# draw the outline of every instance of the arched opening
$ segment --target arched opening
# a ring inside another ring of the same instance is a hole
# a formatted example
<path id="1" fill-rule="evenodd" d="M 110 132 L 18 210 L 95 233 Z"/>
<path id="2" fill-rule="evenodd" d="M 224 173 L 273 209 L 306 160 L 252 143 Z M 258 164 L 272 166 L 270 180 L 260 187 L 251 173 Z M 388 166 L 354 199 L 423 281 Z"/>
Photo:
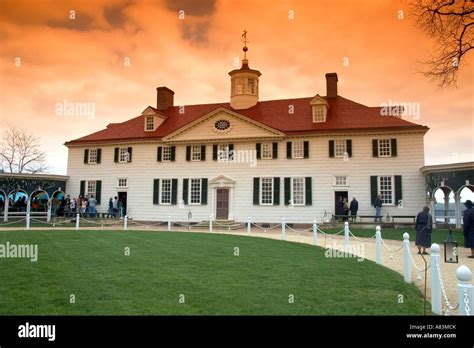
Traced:
<path id="1" fill-rule="evenodd" d="M 8 196 L 9 200 L 9 209 L 8 207 L 9 212 L 25 212 L 27 211 L 28 201 L 28 195 L 24 190 L 20 189 L 16 189 L 16 190 L 11 191 Z"/>
<path id="2" fill-rule="evenodd" d="M 0 190 L 0 212 L 1 220 L 3 220 L 5 215 L 6 209 L 5 211 L 6 203 L 6 195 L 4 191 Z"/>
<path id="3" fill-rule="evenodd" d="M 433 216 L 434 221 L 438 223 L 455 224 L 456 222 L 455 202 L 454 191 L 450 187 L 446 186 L 440 186 L 435 190 L 433 194 L 435 201 Z"/>
<path id="4" fill-rule="evenodd" d="M 463 223 L 463 220 L 464 212 L 466 208 L 464 204 L 467 200 L 472 200 L 470 201 L 474 202 L 474 185 L 466 185 L 462 187 L 461 187 L 458 192 L 459 192 L 461 207 L 461 223 Z"/>
<path id="5" fill-rule="evenodd" d="M 65 193 L 62 191 L 58 190 L 58 191 L 53 192 L 51 200 L 51 216 L 54 217 L 58 217 L 63 215 L 64 208 L 65 202 Z"/>
<path id="6" fill-rule="evenodd" d="M 30 195 L 30 202 L 29 200 L 30 207 L 30 211 L 33 212 L 47 212 L 48 210 L 48 204 L 49 196 L 47 192 L 43 190 L 37 190 Z"/>

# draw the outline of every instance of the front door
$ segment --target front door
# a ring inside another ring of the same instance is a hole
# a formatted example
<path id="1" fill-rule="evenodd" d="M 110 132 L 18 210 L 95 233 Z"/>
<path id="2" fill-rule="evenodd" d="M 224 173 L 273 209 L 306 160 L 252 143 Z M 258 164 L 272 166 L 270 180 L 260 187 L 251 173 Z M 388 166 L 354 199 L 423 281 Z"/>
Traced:
<path id="1" fill-rule="evenodd" d="M 335 215 L 345 215 L 344 209 L 342 208 L 340 208 L 340 204 L 339 201 L 343 201 L 344 199 L 348 200 L 348 191 L 335 191 L 334 196 L 335 196 L 334 199 L 335 204 L 334 209 Z"/>
<path id="2" fill-rule="evenodd" d="M 216 219 L 221 220 L 226 220 L 228 219 L 229 211 L 229 189 L 222 189 L 218 188 L 220 189 L 216 189 Z"/>
<path id="3" fill-rule="evenodd" d="M 118 192 L 118 201 L 122 203 L 120 203 L 118 205 L 120 210 L 121 207 L 121 212 L 119 209 L 119 213 L 121 217 L 125 215 L 127 215 L 127 192 Z"/>

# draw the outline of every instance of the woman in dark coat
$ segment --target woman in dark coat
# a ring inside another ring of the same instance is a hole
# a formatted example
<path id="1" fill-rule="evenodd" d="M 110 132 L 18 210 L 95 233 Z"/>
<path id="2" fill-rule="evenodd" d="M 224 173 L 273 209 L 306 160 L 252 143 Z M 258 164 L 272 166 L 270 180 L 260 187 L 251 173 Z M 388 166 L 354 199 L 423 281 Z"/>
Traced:
<path id="1" fill-rule="evenodd" d="M 464 211 L 463 224 L 464 246 L 471 249 L 471 255 L 467 258 L 474 258 L 474 212 L 473 205 L 472 201 L 468 200 L 463 204 L 468 208 Z"/>
<path id="2" fill-rule="evenodd" d="M 337 214 L 339 219 L 340 218 L 344 215 L 345 215 L 344 208 L 344 204 L 343 199 L 340 195 L 338 198 L 337 209 L 336 216 Z"/>
<path id="3" fill-rule="evenodd" d="M 416 218 L 416 223 L 415 227 L 416 231 L 416 243 L 415 243 L 418 248 L 418 254 L 428 255 L 425 248 L 429 248 L 431 245 L 432 221 L 432 217 L 429 213 L 429 208 L 424 206 L 423 211 L 419 212 Z M 423 248 L 423 251 L 420 250 Z"/>

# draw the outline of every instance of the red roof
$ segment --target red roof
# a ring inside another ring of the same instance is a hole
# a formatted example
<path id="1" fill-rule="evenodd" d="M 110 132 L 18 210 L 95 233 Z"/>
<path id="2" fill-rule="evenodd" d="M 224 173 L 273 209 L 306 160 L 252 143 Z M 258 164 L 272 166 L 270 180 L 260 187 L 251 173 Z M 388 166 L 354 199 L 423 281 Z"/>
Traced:
<path id="1" fill-rule="evenodd" d="M 265 125 L 280 131 L 288 135 L 325 133 L 330 132 L 382 130 L 386 131 L 395 130 L 422 130 L 427 131 L 428 127 L 413 123 L 394 116 L 380 116 L 380 107 L 368 107 L 339 96 L 327 99 L 329 106 L 326 122 L 322 123 L 312 123 L 312 109 L 310 103 L 313 97 L 305 98 L 265 101 L 258 102 L 255 106 L 247 109 L 235 110 L 227 103 L 221 103 L 184 106 L 184 114 L 179 114 L 180 106 L 171 107 L 162 112 L 156 112 L 168 116 L 154 132 L 144 131 L 144 116 L 142 115 L 121 123 L 112 123 L 102 130 L 68 142 L 64 145 L 71 145 L 85 143 L 140 140 L 152 139 L 157 140 L 183 127 L 220 107 L 227 109 L 250 118 Z M 289 105 L 294 105 L 294 114 L 289 114 Z"/>

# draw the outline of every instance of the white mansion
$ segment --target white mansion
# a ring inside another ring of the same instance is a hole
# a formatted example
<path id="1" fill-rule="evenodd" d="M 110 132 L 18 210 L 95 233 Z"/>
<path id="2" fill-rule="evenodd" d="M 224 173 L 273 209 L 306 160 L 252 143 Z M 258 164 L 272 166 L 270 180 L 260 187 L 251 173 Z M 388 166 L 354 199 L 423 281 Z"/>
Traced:
<path id="1" fill-rule="evenodd" d="M 109 197 L 119 196 L 125 204 L 128 217 L 139 220 L 162 220 L 185 221 L 191 211 L 193 221 L 213 219 L 244 221 L 249 217 L 258 222 L 280 222 L 283 216 L 289 223 L 321 221 L 324 214 L 334 214 L 336 197 L 356 197 L 359 202 L 359 214 L 374 215 L 372 203 L 377 194 L 381 194 L 384 206 L 381 212 L 385 215 L 414 215 L 426 202 L 425 179 L 419 168 L 424 167 L 424 152 L 423 137 L 429 128 L 402 119 L 396 116 L 383 116 L 380 107 L 369 107 L 339 96 L 337 86 L 338 78 L 336 73 L 326 74 L 327 89 L 326 96 L 266 101 L 259 101 L 259 71 L 251 69 L 245 57 L 241 68 L 230 72 L 231 86 L 230 102 L 210 104 L 177 106 L 173 103 L 174 92 L 165 86 L 157 88 L 157 107 L 148 106 L 140 115 L 125 122 L 109 124 L 107 128 L 64 144 L 68 147 L 68 193 L 73 196 L 94 194 L 99 201 L 98 212 L 107 212 Z"/>

